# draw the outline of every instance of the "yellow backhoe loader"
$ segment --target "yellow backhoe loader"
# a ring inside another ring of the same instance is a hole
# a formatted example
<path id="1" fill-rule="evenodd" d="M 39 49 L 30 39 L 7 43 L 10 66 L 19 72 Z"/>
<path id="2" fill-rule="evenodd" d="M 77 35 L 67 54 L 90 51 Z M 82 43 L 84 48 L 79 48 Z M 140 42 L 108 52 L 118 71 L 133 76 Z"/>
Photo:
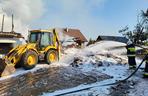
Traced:
<path id="1" fill-rule="evenodd" d="M 56 31 L 54 30 L 56 29 L 51 29 L 47 30 L 33 30 L 29 31 L 29 33 L 28 37 L 27 44 L 23 45 L 20 45 L 14 48 L 7 54 L 2 59 L 2 61 L 0 65 L 0 75 L 2 76 L 6 76 L 13 73 L 15 71 L 15 67 L 21 66 L 22 67 L 27 70 L 30 69 L 34 68 L 36 65 L 40 60 L 44 60 L 45 62 L 49 64 L 54 62 L 58 60 L 59 60 L 60 56 L 60 45 L 58 36 Z"/>

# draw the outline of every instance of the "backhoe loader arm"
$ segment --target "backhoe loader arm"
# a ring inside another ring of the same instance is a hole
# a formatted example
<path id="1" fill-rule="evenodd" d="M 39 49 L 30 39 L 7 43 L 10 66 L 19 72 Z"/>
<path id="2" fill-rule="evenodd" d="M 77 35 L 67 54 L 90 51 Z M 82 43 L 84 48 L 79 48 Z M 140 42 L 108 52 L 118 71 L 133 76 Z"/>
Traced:
<path id="1" fill-rule="evenodd" d="M 3 57 L 2 62 L 0 65 L 0 73 L 1 77 L 4 76 L 6 76 L 13 73 L 14 71 L 15 73 L 15 65 L 18 64 L 18 63 L 21 59 L 22 55 L 28 50 L 32 50 L 36 51 L 35 48 L 35 44 L 24 44 L 26 45 L 21 45 L 14 48 L 7 54 L 5 54 L 7 55 Z"/>
<path id="2" fill-rule="evenodd" d="M 55 44 L 58 50 L 58 54 L 59 52 L 58 56 L 59 60 L 61 56 L 61 47 L 62 49 L 60 42 L 59 43 L 59 38 L 57 33 L 55 29 L 54 29 L 53 33 L 55 37 L 55 42 L 58 44 Z"/>
<path id="3" fill-rule="evenodd" d="M 22 55 L 27 49 L 25 45 L 23 46 L 19 46 L 13 49 L 3 58 L 7 65 L 8 64 L 12 64 L 14 67 L 16 65 L 19 60 L 20 60 Z"/>
<path id="4" fill-rule="evenodd" d="M 23 46 L 18 46 L 14 48 L 7 54 L 2 58 L 2 61 L 0 65 L 0 76 L 2 77 L 7 76 L 15 72 L 15 66 L 21 58 L 21 57 L 23 53 L 26 49 L 25 48 L 27 47 Z"/>

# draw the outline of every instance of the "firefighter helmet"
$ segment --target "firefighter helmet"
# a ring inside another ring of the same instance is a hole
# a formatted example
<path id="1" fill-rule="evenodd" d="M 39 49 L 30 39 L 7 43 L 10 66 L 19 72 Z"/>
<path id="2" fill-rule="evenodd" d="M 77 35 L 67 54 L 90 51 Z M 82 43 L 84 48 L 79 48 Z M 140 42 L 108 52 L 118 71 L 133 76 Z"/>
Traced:
<path id="1" fill-rule="evenodd" d="M 128 40 L 127 45 L 130 45 L 134 43 L 130 40 Z"/>

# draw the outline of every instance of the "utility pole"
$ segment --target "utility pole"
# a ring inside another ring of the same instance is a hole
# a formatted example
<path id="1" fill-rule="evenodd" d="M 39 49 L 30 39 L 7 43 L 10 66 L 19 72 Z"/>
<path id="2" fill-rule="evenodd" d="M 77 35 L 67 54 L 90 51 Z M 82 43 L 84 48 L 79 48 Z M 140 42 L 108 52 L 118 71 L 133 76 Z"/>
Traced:
<path id="1" fill-rule="evenodd" d="M 2 21 L 1 32 L 3 32 L 4 22 L 4 16 L 6 15 L 3 15 Z"/>
<path id="2" fill-rule="evenodd" d="M 13 17 L 13 13 L 12 16 L 12 28 L 11 32 L 14 32 L 14 26 Z"/>

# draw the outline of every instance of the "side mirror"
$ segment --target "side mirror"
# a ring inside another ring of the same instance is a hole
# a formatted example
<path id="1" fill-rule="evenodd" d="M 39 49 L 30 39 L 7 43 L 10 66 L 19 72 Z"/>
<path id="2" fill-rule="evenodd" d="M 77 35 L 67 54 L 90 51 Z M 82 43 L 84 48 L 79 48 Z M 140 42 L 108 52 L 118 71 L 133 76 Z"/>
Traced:
<path id="1" fill-rule="evenodd" d="M 30 43 L 28 42 L 30 41 L 26 40 L 25 39 L 26 43 Z"/>

